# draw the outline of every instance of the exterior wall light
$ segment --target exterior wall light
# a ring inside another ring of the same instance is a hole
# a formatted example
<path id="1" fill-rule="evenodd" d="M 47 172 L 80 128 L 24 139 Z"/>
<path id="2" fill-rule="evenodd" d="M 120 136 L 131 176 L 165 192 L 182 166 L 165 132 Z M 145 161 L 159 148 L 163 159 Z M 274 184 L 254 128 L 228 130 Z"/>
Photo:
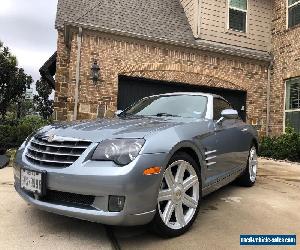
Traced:
<path id="1" fill-rule="evenodd" d="M 97 62 L 97 60 L 94 60 L 94 62 L 91 68 L 91 79 L 92 79 L 94 84 L 96 85 L 99 80 L 100 80 L 100 68 Z"/>

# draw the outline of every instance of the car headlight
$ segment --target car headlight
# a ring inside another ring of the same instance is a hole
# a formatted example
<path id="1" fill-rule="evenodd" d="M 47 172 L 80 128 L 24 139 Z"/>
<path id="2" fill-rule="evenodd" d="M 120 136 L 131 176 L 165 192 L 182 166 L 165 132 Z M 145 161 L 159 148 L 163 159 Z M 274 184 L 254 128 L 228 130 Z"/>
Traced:
<path id="1" fill-rule="evenodd" d="M 95 150 L 92 157 L 92 160 L 105 161 L 114 161 L 116 164 L 121 165 L 126 165 L 133 161 L 138 155 L 142 148 L 145 142 L 145 140 L 141 139 L 115 139 L 113 140 L 107 140 L 100 143 Z"/>

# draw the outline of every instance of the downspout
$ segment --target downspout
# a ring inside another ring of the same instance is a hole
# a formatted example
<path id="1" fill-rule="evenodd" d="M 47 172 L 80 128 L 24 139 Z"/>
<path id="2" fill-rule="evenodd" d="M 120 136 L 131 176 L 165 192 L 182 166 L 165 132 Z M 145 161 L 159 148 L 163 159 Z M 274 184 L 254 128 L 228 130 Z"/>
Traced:
<path id="1" fill-rule="evenodd" d="M 195 27 L 196 34 L 195 35 L 196 39 L 200 39 L 200 35 L 201 21 L 201 13 L 200 13 L 202 5 L 201 7 L 201 0 L 197 0 L 196 3 L 197 1 L 196 11 L 195 15 L 196 15 Z"/>
<path id="2" fill-rule="evenodd" d="M 272 59 L 269 65 L 268 69 L 268 73 L 267 88 L 267 111 L 266 128 L 266 136 L 269 136 L 269 132 L 270 116 L 270 99 L 271 83 L 271 76 L 274 63 L 274 59 Z"/>
<path id="3" fill-rule="evenodd" d="M 73 120 L 77 120 L 78 114 L 78 110 L 79 94 L 80 76 L 81 57 L 82 36 L 82 29 L 83 28 L 79 27 L 79 31 L 77 37 L 77 54 L 76 71 L 76 78 L 75 95 L 74 99 L 75 97 L 74 113 Z"/>

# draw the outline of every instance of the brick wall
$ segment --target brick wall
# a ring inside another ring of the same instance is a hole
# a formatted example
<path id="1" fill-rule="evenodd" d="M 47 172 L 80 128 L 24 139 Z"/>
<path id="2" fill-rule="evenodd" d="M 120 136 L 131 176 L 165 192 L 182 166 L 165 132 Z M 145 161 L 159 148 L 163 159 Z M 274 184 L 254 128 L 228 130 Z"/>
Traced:
<path id="1" fill-rule="evenodd" d="M 190 84 L 228 88 L 247 91 L 247 108 L 248 122 L 261 126 L 263 132 L 265 130 L 266 116 L 267 63 L 253 60 L 201 51 L 193 49 L 116 36 L 84 30 L 83 35 L 81 62 L 79 106 L 78 119 L 91 119 L 104 116 L 111 116 L 116 109 L 118 88 L 118 75 L 123 75 L 178 82 Z M 75 32 L 71 37 L 71 46 L 68 50 L 64 43 L 63 33 L 59 31 L 58 40 L 58 55 L 56 81 L 55 112 L 55 118 L 59 120 L 73 120 L 75 79 L 77 46 Z M 101 83 L 95 86 L 90 79 L 90 68 L 94 59 L 97 59 L 101 69 Z"/>
<path id="2" fill-rule="evenodd" d="M 300 25 L 287 30 L 287 0 L 275 0 L 274 2 L 272 26 L 272 46 L 273 44 L 272 52 L 274 56 L 274 66 L 271 89 L 271 107 L 270 126 L 274 134 L 279 134 L 283 132 L 284 125 L 285 93 L 285 82 L 287 79 L 300 76 Z"/>

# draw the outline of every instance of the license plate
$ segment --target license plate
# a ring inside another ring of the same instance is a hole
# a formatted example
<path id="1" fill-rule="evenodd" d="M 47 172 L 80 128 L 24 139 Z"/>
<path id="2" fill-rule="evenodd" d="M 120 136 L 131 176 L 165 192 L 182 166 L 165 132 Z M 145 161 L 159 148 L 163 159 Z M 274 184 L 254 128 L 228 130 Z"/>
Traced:
<path id="1" fill-rule="evenodd" d="M 36 194 L 39 196 L 43 196 L 45 191 L 45 173 L 43 172 L 34 171 L 22 168 L 21 171 L 20 176 L 21 184 L 21 188 L 25 190 L 26 191 Z"/>

